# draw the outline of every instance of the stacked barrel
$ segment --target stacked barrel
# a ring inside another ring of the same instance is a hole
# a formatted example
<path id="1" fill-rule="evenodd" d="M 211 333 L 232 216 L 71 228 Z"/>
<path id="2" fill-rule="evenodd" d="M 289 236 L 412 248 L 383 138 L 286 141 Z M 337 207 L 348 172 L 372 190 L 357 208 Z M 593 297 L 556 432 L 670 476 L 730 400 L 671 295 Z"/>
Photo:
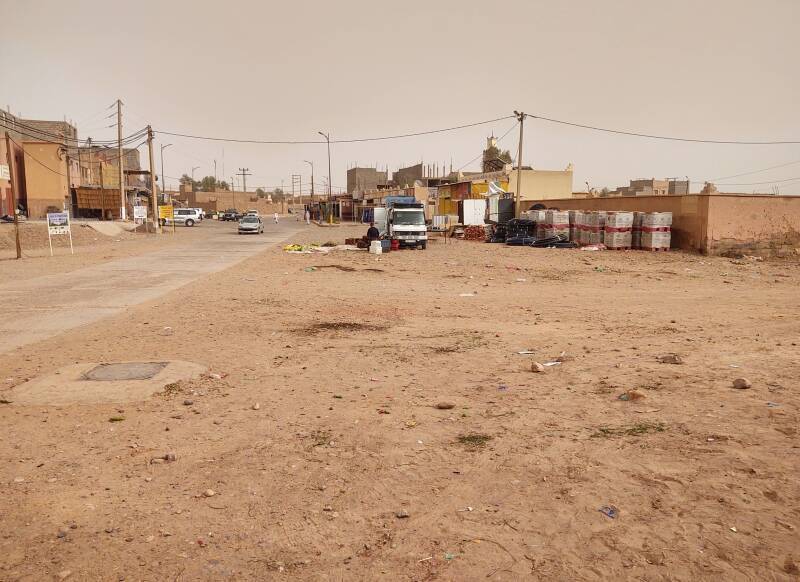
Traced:
<path id="1" fill-rule="evenodd" d="M 604 243 L 608 249 L 617 250 L 627 250 L 631 248 L 632 242 L 633 212 L 609 212 L 606 217 Z"/>
<path id="2" fill-rule="evenodd" d="M 671 236 L 672 212 L 655 212 L 645 214 L 642 219 L 641 236 L 641 248 L 645 250 L 660 251 L 668 251 L 671 245 Z"/>

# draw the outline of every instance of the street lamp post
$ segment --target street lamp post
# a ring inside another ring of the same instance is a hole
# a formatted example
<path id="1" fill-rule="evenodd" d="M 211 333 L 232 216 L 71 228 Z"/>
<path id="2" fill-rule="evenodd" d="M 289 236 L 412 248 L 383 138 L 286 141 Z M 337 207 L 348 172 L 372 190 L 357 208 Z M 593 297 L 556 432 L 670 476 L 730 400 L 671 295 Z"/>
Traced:
<path id="1" fill-rule="evenodd" d="M 327 143 L 328 164 L 329 168 L 328 179 L 328 222 L 332 224 L 333 222 L 332 204 L 331 195 L 332 182 L 331 179 L 331 167 L 330 144 L 330 134 L 326 134 L 320 131 L 321 132 L 317 132 L 326 139 Z"/>
<path id="2" fill-rule="evenodd" d="M 201 168 L 198 166 L 196 167 L 192 167 L 192 171 L 191 174 L 193 190 L 194 190 L 194 182 L 195 182 L 194 178 L 194 174 L 195 170 Z"/>
<path id="3" fill-rule="evenodd" d="M 174 144 L 167 144 L 165 145 L 161 145 L 161 163 L 162 185 L 163 193 L 165 200 L 163 201 L 167 202 L 166 197 L 166 184 L 165 180 L 164 161 L 164 150 Z"/>

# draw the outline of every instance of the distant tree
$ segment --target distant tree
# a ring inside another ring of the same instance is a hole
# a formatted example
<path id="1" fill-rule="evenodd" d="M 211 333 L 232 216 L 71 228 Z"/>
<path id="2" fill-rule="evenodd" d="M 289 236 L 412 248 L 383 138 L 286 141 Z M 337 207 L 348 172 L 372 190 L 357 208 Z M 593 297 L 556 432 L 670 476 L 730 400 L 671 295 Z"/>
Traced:
<path id="1" fill-rule="evenodd" d="M 181 185 L 189 185 L 189 184 L 193 185 L 193 190 L 197 191 L 201 189 L 201 182 L 197 181 L 193 181 L 191 177 L 184 173 L 179 180 Z"/>
<path id="2" fill-rule="evenodd" d="M 610 189 L 607 187 L 603 187 L 600 193 L 601 197 L 608 197 L 610 194 Z"/>
<path id="3" fill-rule="evenodd" d="M 265 191 L 260 187 L 256 189 L 256 195 L 260 198 L 262 198 L 266 197 L 266 191 Z"/>
<path id="4" fill-rule="evenodd" d="M 230 190 L 230 186 L 225 180 L 218 182 L 218 184 L 219 188 L 223 190 L 228 191 Z"/>
<path id="5" fill-rule="evenodd" d="M 219 184 L 214 176 L 206 176 L 200 181 L 199 190 L 209 192 L 214 191 Z"/>
<path id="6" fill-rule="evenodd" d="M 272 198 L 274 202 L 280 202 L 284 200 L 286 196 L 284 192 L 281 188 L 276 188 L 273 192 L 272 194 Z"/>

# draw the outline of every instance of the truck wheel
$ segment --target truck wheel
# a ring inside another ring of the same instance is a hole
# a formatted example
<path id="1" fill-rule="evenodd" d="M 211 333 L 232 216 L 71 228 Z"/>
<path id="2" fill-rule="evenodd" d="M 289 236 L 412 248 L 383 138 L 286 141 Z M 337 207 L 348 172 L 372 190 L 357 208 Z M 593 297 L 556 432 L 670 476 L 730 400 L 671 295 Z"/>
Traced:
<path id="1" fill-rule="evenodd" d="M 425 242 L 420 243 L 420 248 L 423 250 L 425 250 L 427 245 L 427 241 L 423 241 Z"/>
<path id="2" fill-rule="evenodd" d="M 194 226 L 195 222 L 191 219 L 187 219 L 185 222 L 185 226 L 190 227 Z"/>

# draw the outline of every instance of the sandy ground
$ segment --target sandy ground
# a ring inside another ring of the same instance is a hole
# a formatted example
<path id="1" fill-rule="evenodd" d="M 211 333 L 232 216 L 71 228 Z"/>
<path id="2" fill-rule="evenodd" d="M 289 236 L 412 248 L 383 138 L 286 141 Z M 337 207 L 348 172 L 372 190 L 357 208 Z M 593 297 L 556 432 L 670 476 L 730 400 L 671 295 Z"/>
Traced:
<path id="1" fill-rule="evenodd" d="M 684 254 L 524 249 L 438 239 L 425 251 L 402 251 L 377 257 L 361 252 L 293 256 L 275 248 L 112 318 L 33 344 L 0 359 L 0 397 L 22 381 L 76 362 L 167 359 L 191 360 L 211 368 L 208 377 L 171 386 L 149 400 L 123 405 L 1 406 L 0 580 L 155 580 L 797 580 L 800 563 L 800 451 L 798 437 L 800 312 L 798 263 L 708 258 Z M 351 227 L 303 231 L 318 241 L 350 236 Z M 531 373 L 532 362 L 550 363 L 563 354 L 562 363 Z M 732 389 L 736 377 L 749 378 L 752 389 Z M 659 356 L 678 353 L 682 364 L 660 363 Z M 150 460 L 174 452 L 173 463 Z"/>

